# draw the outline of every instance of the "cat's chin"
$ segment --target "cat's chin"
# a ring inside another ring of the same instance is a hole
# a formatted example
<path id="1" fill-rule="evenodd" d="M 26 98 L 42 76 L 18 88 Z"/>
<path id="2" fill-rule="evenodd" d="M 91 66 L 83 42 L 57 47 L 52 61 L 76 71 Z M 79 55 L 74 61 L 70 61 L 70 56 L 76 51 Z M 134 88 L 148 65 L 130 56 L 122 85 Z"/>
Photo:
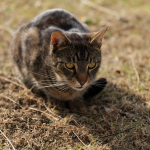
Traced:
<path id="1" fill-rule="evenodd" d="M 82 86 L 77 86 L 73 87 L 75 86 L 71 86 L 71 88 L 77 91 L 81 91 L 86 89 L 86 88 L 90 85 L 86 83 Z"/>
<path id="2" fill-rule="evenodd" d="M 76 87 L 75 89 L 80 91 L 84 89 L 83 87 Z"/>
<path id="3" fill-rule="evenodd" d="M 85 89 L 85 87 L 73 87 L 71 88 L 77 91 L 81 91 Z"/>

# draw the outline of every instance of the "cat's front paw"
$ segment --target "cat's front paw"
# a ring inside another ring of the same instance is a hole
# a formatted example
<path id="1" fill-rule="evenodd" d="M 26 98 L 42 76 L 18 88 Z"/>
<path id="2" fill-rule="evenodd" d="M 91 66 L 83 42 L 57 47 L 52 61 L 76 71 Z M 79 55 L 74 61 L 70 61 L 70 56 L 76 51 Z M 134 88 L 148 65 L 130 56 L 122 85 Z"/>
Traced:
<path id="1" fill-rule="evenodd" d="M 103 90 L 107 83 L 107 80 L 105 78 L 101 78 L 97 80 L 93 83 L 91 85 L 84 95 L 83 96 L 84 100 L 90 99 L 95 96 Z"/>

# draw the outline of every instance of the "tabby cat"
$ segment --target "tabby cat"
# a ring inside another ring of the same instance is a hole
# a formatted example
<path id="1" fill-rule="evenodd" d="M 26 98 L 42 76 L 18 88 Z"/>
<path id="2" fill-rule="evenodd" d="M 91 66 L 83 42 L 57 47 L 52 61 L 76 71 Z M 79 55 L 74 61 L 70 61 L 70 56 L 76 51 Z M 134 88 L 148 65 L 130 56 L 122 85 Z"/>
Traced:
<path id="1" fill-rule="evenodd" d="M 24 24 L 17 30 L 15 35 L 12 40 L 10 46 L 11 55 L 19 71 L 21 78 L 26 86 L 38 92 L 43 91 L 48 99 L 55 98 L 53 99 L 68 101 L 68 100 L 85 99 L 94 96 L 100 92 L 105 86 L 107 82 L 104 78 L 102 78 L 96 81 L 95 77 L 101 63 L 101 50 L 102 40 L 107 29 L 103 30 L 104 31 L 90 33 L 88 27 L 80 22 L 74 15 L 65 10 L 61 9 L 52 9 L 44 12 L 40 14 L 36 17 L 30 22 Z"/>

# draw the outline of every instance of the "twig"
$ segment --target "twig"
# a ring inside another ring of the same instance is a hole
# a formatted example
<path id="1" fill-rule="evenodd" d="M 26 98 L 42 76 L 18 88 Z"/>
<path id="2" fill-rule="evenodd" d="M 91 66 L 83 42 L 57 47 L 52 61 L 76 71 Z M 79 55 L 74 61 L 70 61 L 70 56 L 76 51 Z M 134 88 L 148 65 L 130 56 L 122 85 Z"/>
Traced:
<path id="1" fill-rule="evenodd" d="M 112 15 L 116 17 L 118 19 L 120 19 L 121 18 L 116 11 L 114 11 L 110 9 L 96 4 L 88 0 L 81 0 L 82 3 L 86 5 L 94 8 L 100 11 L 102 11 L 110 15 Z"/>
<path id="2" fill-rule="evenodd" d="M 18 105 L 22 108 L 22 106 L 18 103 L 12 99 L 2 94 L 0 94 L 0 98 L 1 97 L 5 98 L 13 102 Z"/>
<path id="3" fill-rule="evenodd" d="M 0 130 L 1 134 L 7 139 L 11 146 L 12 146 L 13 150 L 15 150 L 15 149 L 11 142 L 4 133 Z"/>
<path id="4" fill-rule="evenodd" d="M 29 108 L 30 110 L 34 110 L 45 114 L 52 117 L 57 121 L 58 119 L 55 117 L 43 111 L 41 111 L 37 109 L 33 108 Z"/>
<path id="5" fill-rule="evenodd" d="M 0 28 L 0 30 L 4 30 L 8 32 L 8 34 L 9 32 L 12 37 L 14 34 L 14 32 L 11 28 L 4 26 L 1 25 Z"/>
<path id="6" fill-rule="evenodd" d="M 79 140 L 85 147 L 86 145 L 77 135 L 74 131 L 72 131 Z"/>
<path id="7" fill-rule="evenodd" d="M 44 105 L 47 110 L 48 111 L 53 115 L 59 118 L 61 118 L 61 117 L 52 112 L 45 104 Z"/>
<path id="8" fill-rule="evenodd" d="M 82 128 L 81 125 L 78 124 L 77 121 L 72 118 L 68 120 L 71 120 L 69 121 L 73 120 L 76 124 L 77 126 Z"/>
<path id="9" fill-rule="evenodd" d="M 19 84 L 18 83 L 7 78 L 2 76 L 0 76 L 0 79 L 7 81 L 16 85 L 22 88 L 26 88 L 25 87 Z"/>
<path id="10" fill-rule="evenodd" d="M 135 63 L 133 57 L 130 57 L 132 62 L 132 66 L 136 75 L 137 81 L 137 85 L 139 85 L 140 81 L 139 75 L 137 70 L 135 66 Z"/>
<path id="11" fill-rule="evenodd" d="M 18 81 L 19 84 L 20 82 L 20 85 L 24 87 L 26 89 L 28 89 L 25 85 L 21 79 L 18 78 L 20 77 L 14 77 L 12 78 Z"/>

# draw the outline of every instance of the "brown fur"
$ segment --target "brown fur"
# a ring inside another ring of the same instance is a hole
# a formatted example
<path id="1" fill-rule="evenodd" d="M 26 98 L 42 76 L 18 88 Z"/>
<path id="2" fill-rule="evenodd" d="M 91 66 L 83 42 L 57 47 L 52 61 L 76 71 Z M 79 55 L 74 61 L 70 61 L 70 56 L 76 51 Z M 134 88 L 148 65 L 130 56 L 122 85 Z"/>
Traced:
<path id="1" fill-rule="evenodd" d="M 99 68 L 101 63 L 101 51 L 102 39 L 107 29 L 96 33 L 92 33 L 81 23 L 70 13 L 64 10 L 60 9 L 56 9 L 52 10 L 49 10 L 39 15 L 32 21 L 28 23 L 22 25 L 17 31 L 12 41 L 10 46 L 11 54 L 16 65 L 21 75 L 22 79 L 28 88 L 34 87 L 34 89 L 38 89 L 42 90 L 46 94 L 49 99 L 52 97 L 56 99 L 63 100 L 73 100 L 83 96 L 86 91 L 91 87 L 95 80 L 94 79 Z M 69 69 L 66 67 L 66 63 L 74 63 L 74 69 Z M 96 63 L 96 65 L 93 69 L 89 69 L 87 65 L 91 63 Z"/>

